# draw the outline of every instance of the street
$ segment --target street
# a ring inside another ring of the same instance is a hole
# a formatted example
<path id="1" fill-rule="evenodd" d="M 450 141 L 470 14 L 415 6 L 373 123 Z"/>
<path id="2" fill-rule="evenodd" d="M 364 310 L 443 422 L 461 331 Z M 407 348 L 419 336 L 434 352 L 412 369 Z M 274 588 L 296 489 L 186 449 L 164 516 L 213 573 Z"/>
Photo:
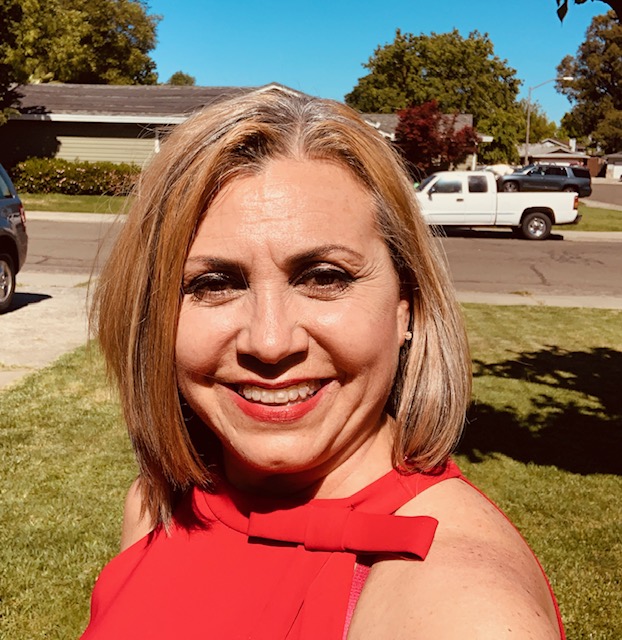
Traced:
<path id="1" fill-rule="evenodd" d="M 554 232 L 550 240 L 539 242 L 516 239 L 506 230 L 449 232 L 451 237 L 439 239 L 448 260 L 457 291 L 512 294 L 587 295 L 622 297 L 622 245 L 617 242 L 593 241 L 576 241 L 563 239 L 565 230 Z M 32 219 L 27 223 L 30 238 L 29 255 L 24 271 L 76 274 L 90 274 L 95 264 L 100 265 L 110 249 L 120 223 L 105 222 L 101 219 L 77 222 L 59 220 L 53 221 Z M 88 216 L 81 216 L 81 220 L 88 220 Z"/>

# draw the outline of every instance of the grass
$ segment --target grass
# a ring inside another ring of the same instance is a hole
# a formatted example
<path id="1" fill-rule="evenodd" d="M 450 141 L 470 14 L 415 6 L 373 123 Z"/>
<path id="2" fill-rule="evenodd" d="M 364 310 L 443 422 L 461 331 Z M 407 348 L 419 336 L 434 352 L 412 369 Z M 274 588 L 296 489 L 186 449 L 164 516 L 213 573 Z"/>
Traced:
<path id="1" fill-rule="evenodd" d="M 612 640 L 622 638 L 622 611 L 614 603 L 622 601 L 621 567 L 622 563 L 622 470 L 619 458 L 622 441 L 622 402 L 618 387 L 622 372 L 622 311 L 465 305 L 474 364 L 474 401 L 468 430 L 456 457 L 468 476 L 502 506 L 522 531 L 544 564 L 559 599 L 569 638 Z M 117 550 L 123 496 L 136 471 L 113 398 L 106 392 L 100 359 L 94 348 L 89 358 L 82 349 L 64 357 L 53 366 L 28 377 L 21 384 L 0 394 L 1 501 L 0 556 L 2 634 L 8 638 L 76 638 L 87 622 L 90 591 L 100 568 Z"/>
<path id="2" fill-rule="evenodd" d="M 60 194 L 35 194 L 25 193 L 20 195 L 27 214 L 31 211 L 66 212 L 89 213 L 106 213 L 117 214 L 123 212 L 127 198 L 122 196 L 92 196 L 88 195 L 76 196 L 72 196 Z"/>
<path id="3" fill-rule="evenodd" d="M 565 226 L 557 226 L 556 229 L 563 230 L 617 232 L 622 232 L 622 211 L 612 210 L 592 207 L 579 203 L 579 212 L 582 217 L 581 221 L 576 225 Z"/>

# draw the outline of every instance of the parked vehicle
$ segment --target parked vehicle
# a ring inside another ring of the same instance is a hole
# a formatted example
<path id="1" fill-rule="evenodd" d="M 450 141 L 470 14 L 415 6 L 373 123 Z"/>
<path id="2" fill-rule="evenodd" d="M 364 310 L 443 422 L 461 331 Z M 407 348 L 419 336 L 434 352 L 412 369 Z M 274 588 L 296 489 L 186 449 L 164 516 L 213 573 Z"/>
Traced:
<path id="1" fill-rule="evenodd" d="M 531 164 L 508 175 L 502 176 L 498 179 L 499 190 L 508 192 L 523 191 L 567 191 L 576 192 L 581 197 L 589 197 L 592 191 L 591 182 L 591 176 L 588 169 L 584 167 L 547 164 Z"/>
<path id="2" fill-rule="evenodd" d="M 495 177 L 490 171 L 449 171 L 435 173 L 425 179 L 417 189 L 417 196 L 425 221 L 431 225 L 472 227 L 489 226 L 510 227 L 525 238 L 532 240 L 544 240 L 550 235 L 552 224 L 576 224 L 580 218 L 577 211 L 578 205 L 578 196 L 573 193 L 498 193 Z"/>
<path id="3" fill-rule="evenodd" d="M 26 230 L 26 220 L 24 208 L 7 173 L 0 164 L 0 313 L 7 311 L 12 303 L 16 284 L 16 276 L 26 260 L 28 240 Z"/>

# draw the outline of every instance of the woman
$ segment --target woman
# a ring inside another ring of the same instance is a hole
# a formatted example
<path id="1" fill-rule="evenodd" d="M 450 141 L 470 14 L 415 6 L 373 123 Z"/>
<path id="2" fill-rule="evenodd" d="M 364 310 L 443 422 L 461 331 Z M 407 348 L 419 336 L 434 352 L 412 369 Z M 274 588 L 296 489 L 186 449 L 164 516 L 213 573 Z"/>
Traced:
<path id="1" fill-rule="evenodd" d="M 469 359 L 461 316 L 446 273 L 417 210 L 412 185 L 391 147 L 345 105 L 273 91 L 258 92 L 213 106 L 176 128 L 142 178 L 123 232 L 100 279 L 95 304 L 101 346 L 117 386 L 141 473 L 126 501 L 121 554 L 104 569 L 94 590 L 90 624 L 83 638 L 375 638 L 563 638 L 557 607 L 538 563 L 513 527 L 462 475 L 448 458 L 460 435 L 470 391 Z"/>

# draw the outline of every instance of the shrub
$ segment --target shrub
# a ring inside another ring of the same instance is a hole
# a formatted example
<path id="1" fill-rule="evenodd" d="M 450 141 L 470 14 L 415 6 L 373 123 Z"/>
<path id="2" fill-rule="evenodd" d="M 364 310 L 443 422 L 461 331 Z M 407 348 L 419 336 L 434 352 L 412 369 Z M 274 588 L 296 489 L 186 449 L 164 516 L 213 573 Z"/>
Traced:
<path id="1" fill-rule="evenodd" d="M 68 195 L 126 195 L 130 191 L 140 172 L 140 167 L 134 164 L 105 162 L 73 162 L 56 158 L 30 158 L 16 165 L 13 171 L 13 180 L 18 191 L 32 193 L 58 193 Z"/>

